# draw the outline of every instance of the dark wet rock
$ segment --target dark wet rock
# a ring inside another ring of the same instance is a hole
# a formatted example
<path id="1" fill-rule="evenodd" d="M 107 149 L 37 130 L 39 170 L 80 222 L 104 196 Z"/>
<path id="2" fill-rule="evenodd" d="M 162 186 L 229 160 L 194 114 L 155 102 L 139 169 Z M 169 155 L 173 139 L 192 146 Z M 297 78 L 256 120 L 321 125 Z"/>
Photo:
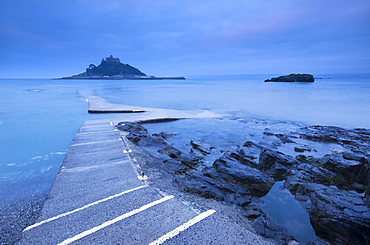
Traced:
<path id="1" fill-rule="evenodd" d="M 129 133 L 135 132 L 137 134 L 148 134 L 148 133 L 147 129 L 140 124 L 139 123 L 131 122 L 119 122 L 117 126 L 118 129 L 124 131 L 131 132 Z"/>
<path id="2" fill-rule="evenodd" d="M 257 162 L 258 158 L 252 155 L 250 155 L 246 154 L 242 149 L 230 153 L 229 156 L 229 157 L 234 159 L 238 161 L 244 165 L 250 166 L 254 168 L 255 168 L 259 165 L 258 164 Z"/>
<path id="3" fill-rule="evenodd" d="M 340 140 L 338 136 L 339 136 L 342 130 L 341 128 L 332 126 L 326 126 L 328 127 L 322 126 L 313 126 L 309 127 L 303 128 L 303 133 L 301 133 L 301 137 L 310 140 L 328 143 L 338 143 Z"/>
<path id="4" fill-rule="evenodd" d="M 313 240 L 312 240 L 307 243 L 306 245 L 331 245 L 330 243 L 322 239 L 318 238 Z"/>
<path id="5" fill-rule="evenodd" d="M 158 152 L 162 153 L 172 158 L 176 159 L 180 158 L 180 157 L 182 154 L 183 153 L 179 150 L 169 145 L 168 144 L 165 148 L 158 150 Z"/>
<path id="6" fill-rule="evenodd" d="M 298 146 L 294 147 L 294 151 L 297 152 L 303 152 L 308 151 L 308 152 L 312 151 L 312 148 L 306 145 L 302 145 L 304 146 Z"/>
<path id="7" fill-rule="evenodd" d="M 263 210 L 257 205 L 255 203 L 251 203 L 251 204 L 245 207 L 245 216 L 249 219 L 253 220 L 261 216 L 265 216 L 265 214 Z"/>
<path id="8" fill-rule="evenodd" d="M 253 222 L 252 226 L 258 234 L 259 234 L 267 238 L 270 238 L 274 240 L 280 245 L 292 244 L 293 240 L 296 244 L 298 244 L 295 240 L 293 236 L 288 233 L 286 229 L 278 225 L 270 219 L 266 217 L 262 216 L 260 216 Z"/>
<path id="9" fill-rule="evenodd" d="M 223 157 L 218 159 L 214 162 L 213 167 L 217 172 L 219 176 L 223 182 L 231 183 L 235 183 L 239 184 L 248 188 L 253 195 L 258 196 L 262 196 L 268 193 L 275 181 L 271 177 L 259 170 L 246 165 L 244 165 L 234 159 L 227 158 Z"/>
<path id="10" fill-rule="evenodd" d="M 173 137 L 177 135 L 177 134 L 168 133 L 164 132 L 159 132 L 161 133 L 156 133 L 151 135 L 154 136 L 160 137 L 166 140 L 167 139 L 171 137 Z"/>
<path id="11" fill-rule="evenodd" d="M 291 140 L 289 136 L 282 134 L 275 134 L 275 136 L 281 140 L 281 142 L 285 144 L 286 143 L 296 143 L 295 141 Z"/>
<path id="12" fill-rule="evenodd" d="M 301 163 L 308 163 L 315 166 L 318 165 L 319 159 L 319 158 L 312 156 L 308 156 L 301 154 L 300 154 L 295 157 L 296 161 L 297 160 Z"/>
<path id="13" fill-rule="evenodd" d="M 188 171 L 193 168 L 190 168 L 183 164 L 179 161 L 172 159 L 166 159 L 168 160 L 163 160 L 163 164 L 165 165 L 168 172 L 171 173 L 179 175 L 179 174 L 183 174 L 187 171 Z"/>
<path id="14" fill-rule="evenodd" d="M 171 169 L 177 173 L 176 181 L 181 190 L 201 196 L 238 205 L 243 207 L 251 202 L 252 195 L 259 196 L 265 195 L 271 188 L 274 182 L 274 180 L 267 175 L 256 169 L 244 165 L 235 159 L 223 158 L 217 159 L 211 167 L 207 167 L 202 171 L 195 170 L 191 171 L 187 169 L 182 168 L 178 161 L 184 154 L 171 146 L 168 146 L 158 151 L 172 158 L 172 159 L 164 162 Z"/>
<path id="15" fill-rule="evenodd" d="M 151 146 L 158 145 L 158 146 L 162 145 L 166 145 L 166 142 L 160 137 L 152 137 L 148 135 L 139 135 L 135 133 L 132 133 L 126 136 L 127 138 L 128 139 L 134 143 L 139 146 Z"/>
<path id="16" fill-rule="evenodd" d="M 178 176 L 176 180 L 181 190 L 201 196 L 207 198 L 211 198 L 216 200 L 223 201 L 225 198 L 224 192 L 222 190 L 227 190 L 219 183 L 213 179 L 203 175 L 198 171 L 193 171 L 184 176 L 179 177 Z"/>
<path id="17" fill-rule="evenodd" d="M 201 196 L 207 198 L 211 198 L 219 201 L 223 201 L 235 204 L 242 207 L 249 204 L 251 201 L 251 194 L 248 189 L 233 183 L 226 183 L 222 182 L 212 177 L 218 174 L 211 169 L 210 168 L 209 173 L 213 171 L 213 174 L 204 175 L 198 171 L 192 171 L 188 172 L 183 176 L 177 176 L 176 181 L 179 186 L 181 190 Z"/>
<path id="18" fill-rule="evenodd" d="M 258 149 L 260 150 L 264 148 L 259 145 L 251 141 L 247 141 L 243 144 L 243 148 L 244 147 L 250 148 L 258 150 Z"/>
<path id="19" fill-rule="evenodd" d="M 192 155 L 186 154 L 175 148 L 169 145 L 166 145 L 165 147 L 157 151 L 160 153 L 162 153 L 179 162 L 190 168 L 194 168 L 200 164 L 200 159 L 197 157 Z"/>
<path id="20" fill-rule="evenodd" d="M 283 153 L 276 151 L 268 149 L 265 149 L 261 151 L 257 168 L 273 177 L 276 180 L 281 180 L 285 179 L 286 175 L 293 165 L 297 164 L 297 160 L 291 156 L 283 154 Z"/>
<path id="21" fill-rule="evenodd" d="M 259 167 L 260 169 L 265 171 L 271 169 L 271 168 L 274 164 L 279 163 L 284 166 L 291 166 L 297 163 L 296 159 L 294 157 L 284 154 L 284 153 L 268 149 L 263 149 L 260 154 L 259 163 Z"/>
<path id="22" fill-rule="evenodd" d="M 345 147 L 349 148 L 353 151 L 369 156 L 370 148 L 370 129 L 357 129 L 349 130 L 338 127 L 332 126 L 311 126 L 307 127 L 301 129 L 300 136 L 302 138 L 310 140 L 328 143 L 337 143 Z"/>
<path id="23" fill-rule="evenodd" d="M 342 155 L 344 159 L 351 160 L 359 161 L 360 162 L 367 165 L 370 163 L 370 160 L 362 154 L 360 154 L 352 152 L 343 152 Z"/>
<path id="24" fill-rule="evenodd" d="M 302 138 L 308 139 L 309 140 L 322 142 L 329 143 L 338 143 L 338 139 L 337 138 L 330 135 L 328 135 L 324 133 L 320 134 L 319 133 L 315 133 L 313 134 L 301 134 Z"/>
<path id="25" fill-rule="evenodd" d="M 211 144 L 202 141 L 196 140 L 191 140 L 190 143 L 192 147 L 191 152 L 191 153 L 196 154 L 199 152 L 200 153 L 204 155 L 210 154 L 213 148 L 214 150 L 215 148 L 215 146 Z"/>
<path id="26" fill-rule="evenodd" d="M 365 193 L 364 200 L 367 206 L 370 207 L 370 181 L 368 181 L 368 182 L 365 186 Z"/>
<path id="27" fill-rule="evenodd" d="M 310 216 L 311 223 L 315 230 L 317 235 L 333 244 L 369 244 L 370 240 L 370 209 L 365 203 L 363 197 L 360 195 L 350 191 L 338 190 L 337 188 L 314 183 L 301 183 L 301 186 L 298 186 L 296 195 L 306 196 L 307 200 L 304 205 Z"/>
<path id="28" fill-rule="evenodd" d="M 302 188 L 303 183 L 316 183 L 328 186 L 332 185 L 341 186 L 347 186 L 352 184 L 345 179 L 344 177 L 338 176 L 334 173 L 324 168 L 316 166 L 311 165 L 306 163 L 302 163 L 290 172 L 284 184 L 285 188 L 289 189 L 292 194 L 300 193 L 299 192 L 298 188 Z"/>
<path id="29" fill-rule="evenodd" d="M 132 142 L 139 146 L 162 146 L 167 144 L 163 138 L 158 136 L 151 136 L 149 135 L 147 130 L 141 124 L 133 122 L 122 122 L 118 123 L 117 128 L 122 131 L 128 132 L 128 135 L 126 135 L 126 138 L 130 140 Z"/>
<path id="30" fill-rule="evenodd" d="M 353 183 L 365 184 L 370 174 L 370 168 L 369 163 L 366 158 L 360 158 L 360 161 L 352 160 L 345 159 L 342 155 L 338 154 L 328 154 L 324 156 L 319 160 L 320 167 L 321 166 L 348 180 L 348 182 Z M 349 157 L 348 155 L 345 156 Z"/>
<path id="31" fill-rule="evenodd" d="M 272 149 L 278 149 L 278 147 L 280 147 L 283 143 L 282 144 L 281 140 L 277 141 L 274 141 L 270 142 L 262 141 L 258 142 L 258 145 L 263 148 Z"/>
<path id="32" fill-rule="evenodd" d="M 265 130 L 263 134 L 268 136 L 272 136 L 276 135 L 269 130 L 266 130 L 266 132 Z"/>
<path id="33" fill-rule="evenodd" d="M 260 154 L 260 153 L 263 148 L 263 147 L 250 141 L 247 141 L 243 146 L 238 148 L 234 151 L 229 154 L 229 157 L 237 160 L 241 163 L 245 165 L 248 165 L 254 168 L 258 167 L 258 161 Z"/>
<path id="34" fill-rule="evenodd" d="M 285 144 L 286 143 L 296 143 L 295 141 L 290 138 L 293 138 L 293 136 L 285 134 L 276 134 L 271 132 L 270 129 L 266 129 L 263 134 L 269 136 L 276 136 L 281 142 L 281 143 Z"/>
<path id="35" fill-rule="evenodd" d="M 313 75 L 309 74 L 291 74 L 289 75 L 281 76 L 265 80 L 265 82 L 314 82 L 314 78 Z"/>

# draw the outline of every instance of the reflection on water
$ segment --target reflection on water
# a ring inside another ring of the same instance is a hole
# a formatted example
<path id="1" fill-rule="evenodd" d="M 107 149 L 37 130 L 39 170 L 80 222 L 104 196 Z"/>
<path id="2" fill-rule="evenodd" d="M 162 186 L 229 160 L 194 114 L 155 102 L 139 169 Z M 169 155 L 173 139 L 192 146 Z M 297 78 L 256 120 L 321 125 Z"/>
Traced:
<path id="1" fill-rule="evenodd" d="M 315 239 L 314 231 L 310 223 L 309 216 L 307 212 L 300 206 L 299 202 L 295 200 L 293 195 L 289 191 L 283 187 L 284 181 L 276 182 L 270 191 L 267 195 L 261 198 L 262 201 L 261 206 L 270 218 L 280 225 L 287 229 L 289 233 L 293 235 L 298 241 L 302 243 L 306 243 L 310 240 Z"/>

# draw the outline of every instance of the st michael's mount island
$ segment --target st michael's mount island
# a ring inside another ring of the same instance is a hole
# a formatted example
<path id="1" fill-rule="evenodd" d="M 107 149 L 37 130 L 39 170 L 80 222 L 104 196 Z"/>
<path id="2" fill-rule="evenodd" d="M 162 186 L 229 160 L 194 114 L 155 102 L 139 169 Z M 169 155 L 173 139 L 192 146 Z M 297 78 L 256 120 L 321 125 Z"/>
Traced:
<path id="1" fill-rule="evenodd" d="M 77 75 L 67 77 L 63 77 L 59 79 L 120 79 L 127 79 L 148 80 L 152 80 L 175 79 L 185 79 L 185 77 L 164 77 L 148 76 L 142 72 L 138 69 L 128 64 L 121 63 L 119 58 L 115 58 L 111 55 L 112 56 L 105 58 L 107 59 L 102 59 L 101 63 L 97 66 L 90 64 L 86 71 Z"/>

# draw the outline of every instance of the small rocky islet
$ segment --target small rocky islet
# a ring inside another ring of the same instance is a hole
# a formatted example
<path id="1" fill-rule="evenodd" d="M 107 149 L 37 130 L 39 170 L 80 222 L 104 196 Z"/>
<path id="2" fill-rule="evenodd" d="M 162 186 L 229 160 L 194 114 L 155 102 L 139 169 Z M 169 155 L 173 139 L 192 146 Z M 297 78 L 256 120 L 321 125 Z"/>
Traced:
<path id="1" fill-rule="evenodd" d="M 176 187 L 181 191 L 214 200 L 239 206 L 243 211 L 244 217 L 250 221 L 255 232 L 265 237 L 273 239 L 279 244 L 287 244 L 296 240 L 285 229 L 272 221 L 258 204 L 259 198 L 267 194 L 276 181 L 284 181 L 284 187 L 290 191 L 308 213 L 317 237 L 306 244 L 370 244 L 370 129 L 347 129 L 331 126 L 317 126 L 303 127 L 294 132 L 282 134 L 276 134 L 266 129 L 264 133 L 267 137 L 275 137 L 283 144 L 289 144 L 298 154 L 294 157 L 277 151 L 275 147 L 262 142 L 247 141 L 241 146 L 237 146 L 231 151 L 225 151 L 210 143 L 198 140 L 190 140 L 191 152 L 182 152 L 168 143 L 166 139 L 174 136 L 170 133 L 163 132 L 150 135 L 144 126 L 139 123 L 123 122 L 116 127 L 126 132 L 126 136 L 132 143 L 149 153 L 151 160 L 140 167 L 146 171 L 156 168 L 166 172 L 172 179 Z M 333 149 L 330 154 L 326 154 L 319 157 L 309 154 L 316 150 L 312 147 L 298 143 L 300 138 L 310 142 L 319 142 L 338 145 L 340 150 Z M 223 152 L 223 156 L 215 160 L 210 167 L 203 164 L 204 157 L 216 150 Z"/>
<path id="2" fill-rule="evenodd" d="M 276 77 L 269 79 L 268 79 L 263 82 L 308 82 L 310 83 L 315 81 L 315 79 L 313 75 L 309 74 L 289 74 L 291 75 L 287 75 Z"/>

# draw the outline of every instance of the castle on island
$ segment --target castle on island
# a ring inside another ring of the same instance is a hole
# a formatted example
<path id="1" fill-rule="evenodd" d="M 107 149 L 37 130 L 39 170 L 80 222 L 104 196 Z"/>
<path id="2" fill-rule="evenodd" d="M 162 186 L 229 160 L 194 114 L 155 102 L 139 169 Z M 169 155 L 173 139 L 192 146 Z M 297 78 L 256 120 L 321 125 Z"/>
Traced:
<path id="1" fill-rule="evenodd" d="M 111 54 L 110 56 L 105 59 L 106 60 L 102 59 L 102 63 L 104 60 L 105 62 L 114 63 L 121 63 L 119 58 L 114 58 Z"/>
<path id="2" fill-rule="evenodd" d="M 130 65 L 121 63 L 120 59 L 112 56 L 114 55 L 110 55 L 110 56 L 102 59 L 100 64 L 97 66 L 93 64 L 89 65 L 85 72 L 75 75 L 68 77 L 64 77 L 61 79 L 186 79 L 183 77 L 162 77 L 148 76 L 137 68 Z"/>
<path id="3" fill-rule="evenodd" d="M 144 77 L 148 76 L 146 74 L 142 72 L 138 69 L 128 64 L 125 64 L 121 63 L 119 58 L 114 58 L 111 54 L 110 56 L 104 59 L 104 57 L 101 61 L 100 65 L 96 66 L 94 64 L 90 64 L 88 68 L 86 68 L 86 72 L 83 74 L 86 76 L 93 78 L 116 77 L 114 78 L 127 78 Z"/>

